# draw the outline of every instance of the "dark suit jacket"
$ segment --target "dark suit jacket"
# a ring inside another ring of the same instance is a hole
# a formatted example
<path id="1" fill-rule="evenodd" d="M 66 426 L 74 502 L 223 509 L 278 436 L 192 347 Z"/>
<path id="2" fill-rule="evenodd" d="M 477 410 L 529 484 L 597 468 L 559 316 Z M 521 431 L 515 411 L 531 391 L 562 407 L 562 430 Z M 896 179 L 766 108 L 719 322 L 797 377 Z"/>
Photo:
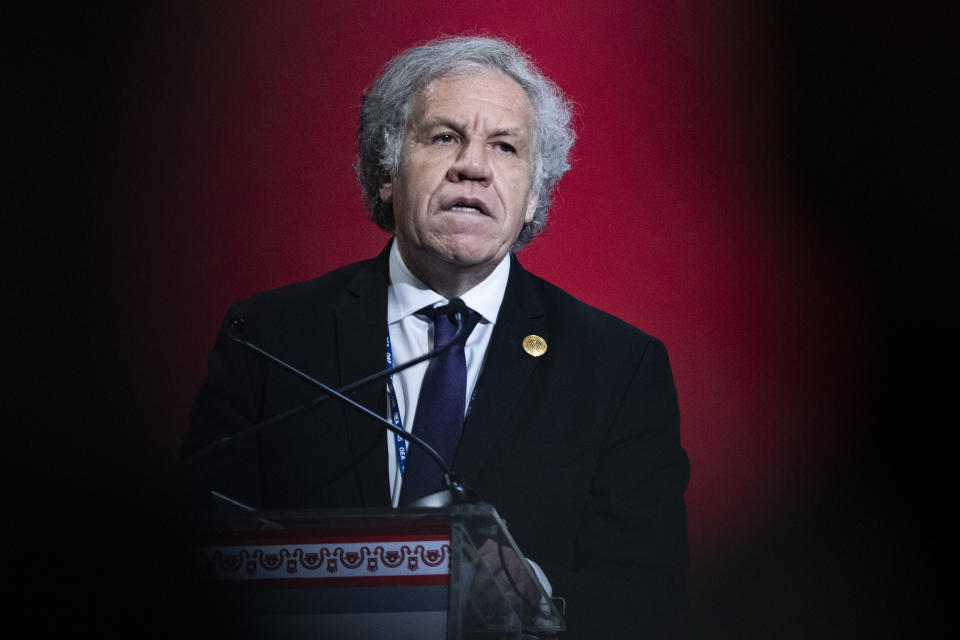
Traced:
<path id="1" fill-rule="evenodd" d="M 683 497 L 689 474 L 688 460 L 680 444 L 677 399 L 665 348 L 659 341 L 607 314 L 586 305 L 525 271 L 513 257 L 509 281 L 453 466 L 472 487 L 504 517 L 520 549 L 543 567 L 557 594 L 567 598 L 568 637 L 610 638 L 627 629 L 647 629 L 675 615 L 682 603 L 687 556 L 686 518 Z M 231 318 L 243 316 L 245 337 L 329 385 L 342 386 L 385 367 L 387 250 L 375 259 L 347 266 L 314 280 L 259 294 L 232 307 L 209 360 L 209 374 L 196 399 L 184 448 L 185 454 L 230 432 L 294 407 L 317 395 L 316 390 L 228 339 L 224 333 Z M 366 416 L 332 401 L 204 458 L 198 467 L 207 485 L 260 508 L 389 506 L 386 430 Z M 375 383 L 353 393 L 359 403 L 379 411 L 386 406 L 384 384 Z M 521 349 L 523 337 L 533 334 L 543 337 L 549 350 L 537 359 Z"/>

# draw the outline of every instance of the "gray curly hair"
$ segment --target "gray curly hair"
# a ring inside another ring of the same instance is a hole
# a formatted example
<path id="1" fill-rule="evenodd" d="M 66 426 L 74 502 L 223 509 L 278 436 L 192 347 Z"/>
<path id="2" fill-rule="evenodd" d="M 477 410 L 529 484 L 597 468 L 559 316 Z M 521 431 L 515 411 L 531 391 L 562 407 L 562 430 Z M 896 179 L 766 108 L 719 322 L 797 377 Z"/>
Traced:
<path id="1" fill-rule="evenodd" d="M 525 223 L 511 249 L 515 252 L 521 249 L 545 228 L 552 190 L 569 167 L 568 154 L 576 137 L 571 122 L 572 106 L 557 85 L 543 75 L 528 56 L 511 44 L 494 37 L 441 37 L 403 52 L 387 63 L 382 73 L 363 93 L 358 133 L 358 153 L 355 171 L 365 193 L 365 203 L 372 221 L 388 232 L 394 232 L 395 222 L 392 204 L 381 200 L 379 190 L 384 175 L 396 175 L 407 127 L 418 93 L 435 79 L 465 71 L 476 65 L 497 69 L 516 81 L 525 92 L 531 104 L 535 122 L 534 136 L 535 164 L 531 193 L 539 196 L 532 222 Z"/>

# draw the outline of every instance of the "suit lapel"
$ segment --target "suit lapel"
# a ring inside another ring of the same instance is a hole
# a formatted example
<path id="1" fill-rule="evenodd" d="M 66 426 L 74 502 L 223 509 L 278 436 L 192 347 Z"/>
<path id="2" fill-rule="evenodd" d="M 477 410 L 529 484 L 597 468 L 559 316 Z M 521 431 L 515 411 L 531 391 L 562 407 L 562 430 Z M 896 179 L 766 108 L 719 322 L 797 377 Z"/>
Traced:
<path id="1" fill-rule="evenodd" d="M 347 285 L 345 294 L 335 309 L 337 333 L 336 337 L 341 386 L 385 368 L 386 318 L 386 300 L 388 281 L 388 248 L 354 276 Z M 383 428 L 379 428 L 367 417 L 355 410 L 347 407 L 345 413 L 352 458 L 358 461 L 356 471 L 364 506 L 389 506 L 389 492 L 387 472 L 387 443 Z M 362 405 L 382 415 L 386 403 L 385 386 L 381 383 L 371 383 L 353 392 L 350 396 Z"/>
<path id="2" fill-rule="evenodd" d="M 496 443 L 507 431 L 517 404 L 523 396 L 529 376 L 537 365 L 537 359 L 527 354 L 522 347 L 523 338 L 532 334 L 549 339 L 544 333 L 544 316 L 533 278 L 521 267 L 516 259 L 512 257 L 511 270 L 503 301 L 491 339 L 470 412 L 465 424 L 453 466 L 468 481 L 478 475 Z"/>

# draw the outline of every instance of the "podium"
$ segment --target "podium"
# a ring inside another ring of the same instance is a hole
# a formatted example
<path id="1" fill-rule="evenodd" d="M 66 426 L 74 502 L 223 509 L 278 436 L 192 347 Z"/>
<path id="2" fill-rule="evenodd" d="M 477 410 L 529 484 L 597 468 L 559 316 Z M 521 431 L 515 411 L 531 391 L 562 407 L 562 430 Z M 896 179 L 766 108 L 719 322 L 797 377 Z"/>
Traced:
<path id="1" fill-rule="evenodd" d="M 252 638 L 374 639 L 501 639 L 556 638 L 566 627 L 556 604 L 544 591 L 508 532 L 506 525 L 491 505 L 480 503 L 434 508 L 275 511 L 204 518 L 196 521 L 196 543 L 192 550 L 212 608 L 233 633 Z"/>

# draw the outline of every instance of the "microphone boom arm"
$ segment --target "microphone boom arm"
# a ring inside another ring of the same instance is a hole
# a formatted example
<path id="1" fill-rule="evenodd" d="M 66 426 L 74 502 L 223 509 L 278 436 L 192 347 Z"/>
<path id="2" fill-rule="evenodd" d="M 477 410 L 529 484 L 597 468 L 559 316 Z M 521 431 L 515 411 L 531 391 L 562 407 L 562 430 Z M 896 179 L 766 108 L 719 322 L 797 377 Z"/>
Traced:
<path id="1" fill-rule="evenodd" d="M 420 438 L 397 427 L 393 423 L 344 395 L 357 388 L 411 367 L 436 356 L 448 349 L 455 343 L 463 328 L 463 314 L 458 309 L 456 313 L 457 329 L 455 335 L 448 343 L 440 348 L 420 356 L 400 365 L 372 374 L 336 390 L 260 348 L 252 343 L 236 335 L 235 331 L 244 324 L 242 318 L 235 319 L 227 331 L 228 337 L 235 342 L 259 354 L 283 369 L 321 389 L 326 394 L 239 431 L 227 435 L 200 448 L 181 463 L 180 467 L 187 467 L 200 457 L 236 438 L 251 435 L 272 424 L 279 422 L 305 410 L 318 406 L 331 397 L 335 397 L 376 420 L 392 432 L 413 441 L 421 447 L 439 464 L 444 473 L 445 478 L 452 480 L 453 475 L 443 459 L 432 447 Z"/>

